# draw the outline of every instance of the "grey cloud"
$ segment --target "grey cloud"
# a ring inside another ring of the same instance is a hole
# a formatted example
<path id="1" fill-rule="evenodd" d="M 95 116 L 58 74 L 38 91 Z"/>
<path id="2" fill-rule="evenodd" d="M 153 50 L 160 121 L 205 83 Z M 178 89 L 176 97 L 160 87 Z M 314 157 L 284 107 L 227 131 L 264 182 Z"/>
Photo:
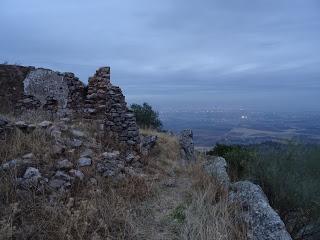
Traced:
<path id="1" fill-rule="evenodd" d="M 306 95 L 310 90 L 310 97 L 304 97 L 301 106 L 318 108 L 314 103 L 317 99 L 314 94 L 320 87 L 319 79 L 320 73 L 320 48 L 318 43 L 320 39 L 320 6 L 319 1 L 279 0 L 262 1 L 240 0 L 189 0 L 164 0 L 159 2 L 147 0 L 125 0 L 121 1 L 111 0 L 87 0 L 54 1 L 32 0 L 28 1 L 2 0 L 0 10 L 0 24 L 2 36 L 0 40 L 0 61 L 18 62 L 22 64 L 48 67 L 63 71 L 74 71 L 85 82 L 100 65 L 111 65 L 113 82 L 122 86 L 130 101 L 150 101 L 160 108 L 165 108 L 169 101 L 170 106 L 181 107 L 181 102 L 187 102 L 195 108 L 212 105 L 213 101 L 222 105 L 245 106 L 253 106 L 248 99 L 253 99 L 257 107 L 273 106 L 285 96 L 288 101 L 297 102 L 296 94 Z M 270 91 L 275 91 L 275 97 L 270 97 Z M 244 96 L 244 93 L 252 94 L 251 97 Z"/>

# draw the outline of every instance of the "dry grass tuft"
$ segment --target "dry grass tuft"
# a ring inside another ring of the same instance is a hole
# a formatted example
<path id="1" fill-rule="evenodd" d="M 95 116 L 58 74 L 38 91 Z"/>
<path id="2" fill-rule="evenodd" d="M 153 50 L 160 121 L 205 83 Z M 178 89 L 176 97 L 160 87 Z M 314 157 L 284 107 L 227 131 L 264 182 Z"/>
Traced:
<path id="1" fill-rule="evenodd" d="M 180 158 L 180 152 L 179 141 L 175 136 L 171 136 L 165 133 L 156 132 L 156 131 L 148 129 L 140 129 L 140 133 L 143 135 L 155 135 L 158 137 L 157 142 L 155 146 L 149 155 L 145 160 L 145 162 L 148 166 L 148 170 L 152 172 L 156 171 L 160 171 L 160 173 L 166 173 L 174 171 L 181 171 Z"/>
<path id="2" fill-rule="evenodd" d="M 146 164 L 145 171 L 142 175 L 123 178 L 113 180 L 95 176 L 98 184 L 93 186 L 89 181 L 75 182 L 68 193 L 61 195 L 57 193 L 50 197 L 33 191 L 22 191 L 17 189 L 15 180 L 17 175 L 16 171 L 0 172 L 0 239 L 56 239 L 79 240 L 90 239 L 94 240 L 107 239 L 133 240 L 138 239 L 197 239 L 201 240 L 214 239 L 244 239 L 242 224 L 234 219 L 237 209 L 229 205 L 226 192 L 210 177 L 203 172 L 200 165 L 193 166 L 188 169 L 180 164 L 180 150 L 179 143 L 176 137 L 148 130 L 141 130 L 142 134 L 157 135 L 158 139 L 157 143 L 145 160 Z M 52 164 L 55 160 L 50 158 L 51 138 L 44 131 L 36 130 L 32 133 L 26 134 L 18 130 L 0 146 L 0 163 L 6 160 L 10 160 L 31 152 L 35 155 L 36 167 L 41 167 L 41 171 Z M 75 123 L 75 127 L 87 132 L 96 132 L 96 126 L 91 126 L 84 123 Z M 176 179 L 172 186 L 165 184 L 168 179 Z"/>
<path id="3" fill-rule="evenodd" d="M 136 176 L 129 176 L 122 181 L 118 183 L 116 187 L 119 193 L 126 201 L 130 201 L 139 202 L 146 200 L 148 198 L 153 196 L 153 189 L 151 184 L 147 182 L 145 178 Z"/>
<path id="4" fill-rule="evenodd" d="M 12 134 L 9 135 L 5 141 L 2 141 L 0 145 L 0 164 L 8 160 L 11 160 L 15 158 L 20 157 L 25 154 L 32 152 L 34 154 L 38 164 L 46 164 L 50 163 L 49 158 L 51 151 L 52 153 L 52 148 L 51 143 L 52 139 L 50 136 L 40 129 L 36 129 L 31 133 L 26 134 L 19 130 L 15 129 Z"/>
<path id="5" fill-rule="evenodd" d="M 200 165 L 195 165 L 190 170 L 193 182 L 192 188 L 190 192 L 190 198 L 187 206 L 185 210 L 185 222 L 182 231 L 182 239 L 192 239 L 207 240 L 211 239 L 236 240 L 246 239 L 244 232 L 245 227 L 240 221 L 238 222 L 235 217 L 237 214 L 238 209 L 234 206 L 229 204 L 227 197 L 227 192 L 211 177 L 204 173 Z"/>

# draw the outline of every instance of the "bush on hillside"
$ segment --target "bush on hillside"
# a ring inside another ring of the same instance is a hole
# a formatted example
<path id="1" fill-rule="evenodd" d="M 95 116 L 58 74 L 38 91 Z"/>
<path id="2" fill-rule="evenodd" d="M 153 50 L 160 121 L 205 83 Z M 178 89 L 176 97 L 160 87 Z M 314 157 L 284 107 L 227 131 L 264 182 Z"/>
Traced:
<path id="1" fill-rule="evenodd" d="M 135 115 L 137 123 L 140 126 L 138 127 L 144 128 L 161 129 L 162 125 L 162 123 L 160 119 L 159 120 L 159 116 L 158 112 L 154 111 L 151 106 L 147 103 L 143 103 L 142 105 L 137 104 L 133 104 L 132 103 L 131 108 Z"/>

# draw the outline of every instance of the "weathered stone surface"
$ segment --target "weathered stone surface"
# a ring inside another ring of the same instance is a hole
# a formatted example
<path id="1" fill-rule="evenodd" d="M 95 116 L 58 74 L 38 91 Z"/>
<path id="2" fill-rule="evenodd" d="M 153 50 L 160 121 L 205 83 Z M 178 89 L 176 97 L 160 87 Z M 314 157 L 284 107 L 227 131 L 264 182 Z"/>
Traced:
<path id="1" fill-rule="evenodd" d="M 80 138 L 85 137 L 85 133 L 79 130 L 76 130 L 74 129 L 70 132 L 72 133 L 74 137 L 76 137 Z"/>
<path id="2" fill-rule="evenodd" d="M 13 124 L 18 128 L 22 130 L 26 130 L 28 126 L 26 123 L 27 122 L 22 121 L 18 121 Z"/>
<path id="3" fill-rule="evenodd" d="M 23 176 L 23 179 L 20 180 L 20 185 L 26 188 L 30 188 L 36 186 L 41 178 L 42 177 L 38 169 L 32 167 L 28 167 Z"/>
<path id="4" fill-rule="evenodd" d="M 120 88 L 112 85 L 110 81 L 110 67 L 102 67 L 97 70 L 94 76 L 89 79 L 87 91 L 82 83 L 71 73 L 61 73 L 53 71 L 49 69 L 37 68 L 29 68 L 21 82 L 20 80 L 20 93 L 15 104 L 17 111 L 25 111 L 41 109 L 55 117 L 57 116 L 61 117 L 68 115 L 73 116 L 73 113 L 78 114 L 84 114 L 85 118 L 95 121 L 104 135 L 114 140 L 115 144 L 119 143 L 131 150 L 139 151 L 140 137 L 134 114 L 128 108 L 123 94 Z M 4 78 L 9 78 L 11 71 L 16 72 L 14 67 L 7 67 L 3 66 Z M 85 137 L 82 132 L 75 130 L 72 132 L 76 138 L 81 138 Z M 48 128 L 52 125 L 47 122 L 42 122 L 39 126 L 44 128 Z M 52 132 L 55 138 L 59 138 L 62 130 L 60 127 L 59 131 Z M 29 128 L 21 123 L 20 128 Z M 3 130 L 0 130 L 0 136 L 3 136 Z"/>
<path id="5" fill-rule="evenodd" d="M 81 151 L 80 157 L 90 157 L 88 158 L 92 157 L 93 153 L 93 151 L 92 150 L 88 148 L 89 149 L 85 149 L 82 153 Z"/>
<path id="6" fill-rule="evenodd" d="M 126 157 L 125 161 L 126 159 L 126 163 L 130 163 L 134 161 L 136 157 L 133 153 L 129 153 Z"/>
<path id="7" fill-rule="evenodd" d="M 52 124 L 52 122 L 50 121 L 44 121 L 40 123 L 39 122 L 38 126 L 43 128 L 47 128 L 51 126 Z"/>
<path id="8" fill-rule="evenodd" d="M 41 175 L 38 169 L 31 167 L 29 167 L 26 171 L 23 177 L 23 178 L 28 179 L 34 178 L 37 179 L 41 177 Z"/>
<path id="9" fill-rule="evenodd" d="M 58 155 L 58 156 L 63 154 L 65 152 L 66 148 L 67 147 L 59 143 L 58 143 L 52 146 L 52 152 L 54 155 Z"/>
<path id="10" fill-rule="evenodd" d="M 42 107 L 42 109 L 51 113 L 67 114 L 71 111 L 78 112 L 82 108 L 84 100 L 84 85 L 71 73 L 61 73 L 46 69 L 41 68 L 37 69 L 31 70 L 24 80 L 24 98 L 19 103 L 18 108 L 23 109 L 37 109 Z"/>
<path id="11" fill-rule="evenodd" d="M 193 163 L 196 161 L 194 150 L 193 133 L 191 129 L 186 129 L 188 130 L 183 130 L 180 134 L 179 139 L 181 150 L 181 156 L 184 161 L 186 164 Z"/>
<path id="12" fill-rule="evenodd" d="M 35 68 L 31 67 L 27 67 L 14 65 L 0 64 L 0 112 L 13 113 L 16 104 L 23 96 L 24 89 L 23 81 L 29 72 Z"/>
<path id="13" fill-rule="evenodd" d="M 8 161 L 4 163 L 0 166 L 0 170 L 4 170 L 5 171 L 15 169 L 17 171 L 17 175 L 20 176 L 24 173 L 28 166 L 30 166 L 31 162 L 30 159 L 15 159 Z"/>
<path id="14" fill-rule="evenodd" d="M 6 126 L 9 122 L 8 120 L 0 116 L 0 127 L 2 127 Z"/>
<path id="15" fill-rule="evenodd" d="M 58 161 L 56 165 L 58 169 L 63 169 L 65 170 L 70 169 L 74 168 L 73 167 L 72 161 L 71 163 L 68 159 L 66 159 Z"/>
<path id="16" fill-rule="evenodd" d="M 109 159 L 114 159 L 119 157 L 120 156 L 120 152 L 118 151 L 115 151 L 111 152 L 106 152 L 102 154 L 103 157 Z"/>
<path id="17" fill-rule="evenodd" d="M 63 192 L 69 189 L 71 185 L 71 182 L 74 178 L 62 171 L 57 171 L 53 177 L 50 180 L 48 186 L 55 190 L 57 190 Z"/>
<path id="18" fill-rule="evenodd" d="M 81 180 L 83 180 L 85 176 L 84 175 L 80 170 L 77 170 L 73 169 L 69 171 L 70 175 L 75 178 L 77 178 Z"/>
<path id="19" fill-rule="evenodd" d="M 78 162 L 79 167 L 90 166 L 92 165 L 92 161 L 91 158 L 85 157 L 83 157 L 79 159 Z"/>
<path id="20" fill-rule="evenodd" d="M 98 172 L 102 174 L 102 176 L 107 177 L 112 177 L 117 175 L 122 171 L 124 170 L 125 164 L 124 160 L 121 157 L 119 152 L 117 151 L 113 151 L 115 152 L 106 152 L 102 154 L 102 158 L 100 162 L 98 163 L 96 167 Z"/>
<path id="21" fill-rule="evenodd" d="M 0 117 L 0 140 L 5 140 L 7 136 L 8 135 L 13 132 L 13 127 L 10 125 L 9 120 L 8 120 L 5 118 L 1 116 Z"/>
<path id="22" fill-rule="evenodd" d="M 108 88 L 109 88 L 111 84 L 110 81 L 110 68 L 108 67 L 104 67 L 99 69 L 98 69 L 93 77 L 89 78 L 88 85 L 88 94 L 86 97 L 85 106 L 85 110 L 84 110 L 87 118 L 92 119 L 100 119 L 104 120 L 105 118 L 106 105 L 107 95 Z"/>
<path id="23" fill-rule="evenodd" d="M 26 95 L 31 95 L 39 99 L 42 105 L 46 104 L 48 96 L 53 98 L 58 101 L 58 103 L 62 108 L 66 108 L 67 104 L 68 96 L 69 92 L 67 84 L 64 80 L 63 75 L 48 69 L 43 69 L 39 68 L 34 70 L 30 72 L 24 81 L 24 91 Z"/>
<path id="24" fill-rule="evenodd" d="M 77 148 L 81 147 L 83 143 L 81 140 L 77 139 L 74 139 L 69 142 L 70 146 Z"/>
<path id="25" fill-rule="evenodd" d="M 228 188 L 230 184 L 230 179 L 227 172 L 227 163 L 225 159 L 221 157 L 209 157 L 203 166 L 204 170 L 210 175 L 214 177 L 221 185 Z"/>
<path id="26" fill-rule="evenodd" d="M 72 179 L 72 177 L 64 172 L 62 171 L 57 171 L 55 174 L 54 178 L 59 179 L 66 181 L 71 181 Z"/>
<path id="27" fill-rule="evenodd" d="M 141 150 L 141 153 L 144 155 L 148 155 L 150 151 L 155 145 L 158 137 L 156 136 L 143 136 L 141 140 L 140 146 Z"/>
<path id="28" fill-rule="evenodd" d="M 61 179 L 51 179 L 49 182 L 49 186 L 54 189 L 57 190 L 62 189 L 60 188 L 65 188 L 69 187 L 70 183 Z"/>
<path id="29" fill-rule="evenodd" d="M 34 158 L 34 154 L 33 153 L 29 153 L 24 155 L 21 157 L 24 159 L 33 159 Z"/>
<path id="30" fill-rule="evenodd" d="M 242 182 L 237 182 L 231 185 L 232 189 L 229 195 L 230 201 L 235 203 L 240 206 L 243 211 L 241 216 L 248 225 L 247 238 L 249 240 L 290 240 L 292 239 L 286 230 L 285 226 L 283 222 L 275 211 L 270 206 L 267 198 L 260 187 L 248 181 L 240 181 Z"/>

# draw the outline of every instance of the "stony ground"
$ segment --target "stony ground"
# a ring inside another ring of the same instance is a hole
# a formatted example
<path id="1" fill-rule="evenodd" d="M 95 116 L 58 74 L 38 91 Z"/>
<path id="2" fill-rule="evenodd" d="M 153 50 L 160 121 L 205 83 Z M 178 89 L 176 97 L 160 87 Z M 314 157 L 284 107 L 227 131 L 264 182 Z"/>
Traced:
<path id="1" fill-rule="evenodd" d="M 157 132 L 141 131 L 144 136 L 157 136 L 157 141 L 145 156 L 138 157 L 134 152 L 117 151 L 111 139 L 99 138 L 95 133 L 94 127 L 80 122 L 71 122 L 67 119 L 57 122 L 45 122 L 38 120 L 22 122 L 17 119 L 11 127 L 15 129 L 12 136 L 0 146 L 1 165 L 0 178 L 0 239 L 91 239 L 95 240 L 106 239 L 191 239 L 242 239 L 237 234 L 225 203 L 216 204 L 215 200 L 220 198 L 215 184 L 195 165 L 185 167 L 181 160 L 179 141 L 176 137 Z M 152 142 L 155 138 L 147 138 L 147 143 Z"/>

